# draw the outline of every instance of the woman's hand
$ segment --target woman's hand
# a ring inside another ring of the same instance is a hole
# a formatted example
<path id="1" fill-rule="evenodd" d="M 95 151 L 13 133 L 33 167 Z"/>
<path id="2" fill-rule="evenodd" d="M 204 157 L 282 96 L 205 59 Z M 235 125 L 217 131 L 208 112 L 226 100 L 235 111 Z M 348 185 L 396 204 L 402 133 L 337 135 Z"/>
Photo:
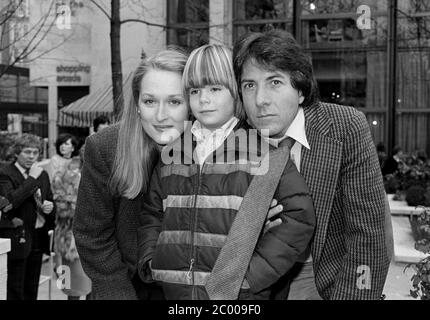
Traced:
<path id="1" fill-rule="evenodd" d="M 264 228 L 263 233 L 264 234 L 270 229 L 281 224 L 282 222 L 281 218 L 277 218 L 273 220 L 273 218 L 277 215 L 282 212 L 283 208 L 284 207 L 280 204 L 278 205 L 276 199 L 273 199 L 270 206 L 266 220 Z"/>

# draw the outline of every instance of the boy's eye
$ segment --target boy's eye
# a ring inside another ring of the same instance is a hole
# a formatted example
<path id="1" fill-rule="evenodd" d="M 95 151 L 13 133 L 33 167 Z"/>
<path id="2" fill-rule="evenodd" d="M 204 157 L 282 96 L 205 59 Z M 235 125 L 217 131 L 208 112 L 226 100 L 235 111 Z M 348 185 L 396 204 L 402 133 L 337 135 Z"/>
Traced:
<path id="1" fill-rule="evenodd" d="M 272 80 L 272 84 L 278 86 L 276 85 L 280 85 L 282 82 L 278 80 Z"/>
<path id="2" fill-rule="evenodd" d="M 254 84 L 252 83 L 246 83 L 242 85 L 243 89 L 245 90 L 254 88 Z"/>
<path id="3" fill-rule="evenodd" d="M 210 91 L 211 90 L 213 92 L 217 92 L 223 90 L 219 87 L 211 87 Z"/>

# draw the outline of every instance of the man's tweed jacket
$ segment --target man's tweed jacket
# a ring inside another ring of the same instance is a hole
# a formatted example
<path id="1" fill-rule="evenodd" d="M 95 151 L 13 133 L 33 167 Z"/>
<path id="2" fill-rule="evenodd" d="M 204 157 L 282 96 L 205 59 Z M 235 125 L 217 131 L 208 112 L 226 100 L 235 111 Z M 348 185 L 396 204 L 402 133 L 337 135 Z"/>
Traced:
<path id="1" fill-rule="evenodd" d="M 317 289 L 323 299 L 380 299 L 389 266 L 389 261 L 385 239 L 385 195 L 382 177 L 375 148 L 367 121 L 363 113 L 354 108 L 324 103 L 319 103 L 308 108 L 304 108 L 306 135 L 311 149 L 302 148 L 302 158 L 300 171 L 308 184 L 315 206 L 317 222 L 314 240 L 311 248 Z"/>
<path id="2" fill-rule="evenodd" d="M 141 209 L 141 197 L 139 196 L 132 200 L 112 196 L 108 190 L 108 183 L 115 154 L 119 127 L 115 125 L 104 129 L 88 138 L 85 145 L 84 164 L 79 188 L 77 204 L 73 226 L 73 230 L 78 250 L 84 271 L 92 280 L 93 291 L 95 299 L 129 300 L 137 298 L 136 290 L 142 292 L 142 287 L 136 287 L 136 281 L 137 239 L 138 215 Z"/>

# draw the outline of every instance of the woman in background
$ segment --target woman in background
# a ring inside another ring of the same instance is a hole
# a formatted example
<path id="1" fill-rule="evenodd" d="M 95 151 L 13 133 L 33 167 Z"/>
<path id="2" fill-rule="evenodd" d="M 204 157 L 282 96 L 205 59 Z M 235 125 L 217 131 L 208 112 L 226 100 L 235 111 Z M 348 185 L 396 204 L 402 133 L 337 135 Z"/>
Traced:
<path id="1" fill-rule="evenodd" d="M 60 275 L 68 271 L 63 268 L 68 267 L 71 275 L 70 288 L 64 288 L 63 292 L 68 296 L 68 300 L 77 300 L 82 296 L 88 296 L 91 291 L 91 282 L 84 272 L 81 265 L 75 243 L 74 237 L 72 231 L 72 224 L 75 212 L 78 189 L 81 175 L 81 160 L 78 154 L 77 146 L 78 142 L 74 136 L 70 134 L 61 134 L 56 142 L 57 155 L 53 156 L 48 166 L 48 173 L 50 174 L 53 197 L 57 207 L 56 216 L 56 223 L 54 241 L 54 249 L 56 261 L 55 271 Z M 63 269 L 58 269 L 61 265 Z"/>

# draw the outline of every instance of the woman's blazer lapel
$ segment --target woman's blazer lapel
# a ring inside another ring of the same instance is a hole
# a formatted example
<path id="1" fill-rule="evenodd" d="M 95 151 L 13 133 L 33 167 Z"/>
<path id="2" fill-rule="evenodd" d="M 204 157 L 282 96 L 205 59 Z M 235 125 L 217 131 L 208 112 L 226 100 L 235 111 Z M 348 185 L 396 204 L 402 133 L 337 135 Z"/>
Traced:
<path id="1" fill-rule="evenodd" d="M 330 136 L 331 120 L 324 111 L 320 104 L 308 108 L 304 108 L 306 136 L 311 149 L 302 148 L 301 155 L 301 166 L 300 171 L 308 185 L 312 196 L 316 213 L 317 225 L 312 246 L 312 256 L 317 269 L 319 259 L 325 243 L 327 228 L 333 207 L 333 202 L 340 169 L 343 143 L 334 139 Z"/>

